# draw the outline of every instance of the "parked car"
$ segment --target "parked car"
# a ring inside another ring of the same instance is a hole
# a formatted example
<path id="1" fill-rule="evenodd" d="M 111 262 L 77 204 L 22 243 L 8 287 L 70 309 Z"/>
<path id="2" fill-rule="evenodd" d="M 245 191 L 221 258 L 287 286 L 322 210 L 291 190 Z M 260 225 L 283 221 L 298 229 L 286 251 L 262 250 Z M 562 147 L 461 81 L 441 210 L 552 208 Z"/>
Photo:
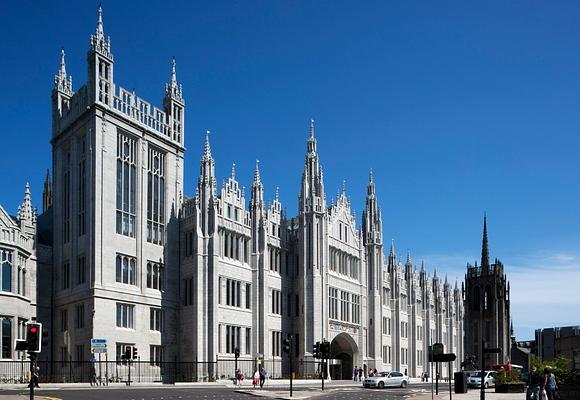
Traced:
<path id="1" fill-rule="evenodd" d="M 481 371 L 475 371 L 469 376 L 468 381 L 468 386 L 475 387 L 481 387 Z M 495 386 L 495 371 L 485 371 L 484 384 L 485 389 L 489 387 Z"/>
<path id="2" fill-rule="evenodd" d="M 381 389 L 385 387 L 398 387 L 405 388 L 409 383 L 409 377 L 400 372 L 396 371 L 391 371 L 389 372 L 379 372 L 376 376 L 368 377 L 363 381 L 363 387 L 368 388 L 373 388 L 373 387 Z"/>

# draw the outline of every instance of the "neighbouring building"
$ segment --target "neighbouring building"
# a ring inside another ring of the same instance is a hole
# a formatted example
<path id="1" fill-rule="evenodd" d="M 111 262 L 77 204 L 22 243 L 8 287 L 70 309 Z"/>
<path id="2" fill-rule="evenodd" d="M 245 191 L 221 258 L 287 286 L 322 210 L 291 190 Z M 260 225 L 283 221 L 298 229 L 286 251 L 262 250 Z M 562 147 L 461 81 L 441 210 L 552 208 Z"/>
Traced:
<path id="1" fill-rule="evenodd" d="M 485 355 L 487 366 L 502 363 L 506 363 L 510 360 L 511 351 L 510 286 L 505 273 L 503 264 L 496 258 L 494 263 L 490 265 L 487 230 L 487 220 L 484 216 L 481 262 L 479 267 L 468 264 L 464 291 L 465 305 L 465 344 L 464 349 L 466 357 L 474 359 L 478 368 L 481 362 L 482 350 L 482 338 L 486 348 L 500 348 L 502 352 Z"/>
<path id="2" fill-rule="evenodd" d="M 557 327 L 538 329 L 535 332 L 536 356 L 545 361 L 560 357 L 568 358 L 576 368 L 580 367 L 580 326 L 569 326 L 567 327 Z"/>

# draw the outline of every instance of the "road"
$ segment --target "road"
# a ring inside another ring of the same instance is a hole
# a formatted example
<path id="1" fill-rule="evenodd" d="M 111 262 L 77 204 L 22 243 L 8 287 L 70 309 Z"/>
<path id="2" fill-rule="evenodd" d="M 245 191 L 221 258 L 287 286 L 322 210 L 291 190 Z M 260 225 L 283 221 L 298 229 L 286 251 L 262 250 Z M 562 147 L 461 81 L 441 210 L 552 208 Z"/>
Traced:
<path id="1" fill-rule="evenodd" d="M 45 390 L 41 389 L 34 392 L 39 396 L 48 397 L 65 400 L 191 400 L 231 400 L 268 399 L 268 397 L 258 397 L 236 392 L 234 388 L 214 387 L 204 387 L 184 388 L 169 386 L 161 388 L 126 387 L 72 389 L 66 388 L 58 390 Z M 404 389 L 396 388 L 380 389 L 365 389 L 361 387 L 327 388 L 328 393 L 322 394 L 318 387 L 308 388 L 303 387 L 295 389 L 301 391 L 310 390 L 312 395 L 317 395 L 316 399 L 325 400 L 395 400 L 424 391 L 430 391 L 430 385 L 418 384 Z M 0 396 L 17 394 L 22 395 L 28 395 L 28 390 L 0 390 Z M 284 388 L 270 388 L 269 391 L 278 391 Z"/>

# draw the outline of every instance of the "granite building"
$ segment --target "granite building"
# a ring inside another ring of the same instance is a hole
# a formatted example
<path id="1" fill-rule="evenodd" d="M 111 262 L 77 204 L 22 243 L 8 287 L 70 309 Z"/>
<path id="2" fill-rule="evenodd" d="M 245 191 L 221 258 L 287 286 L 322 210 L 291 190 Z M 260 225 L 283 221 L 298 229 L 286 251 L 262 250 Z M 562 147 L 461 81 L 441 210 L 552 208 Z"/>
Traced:
<path id="1" fill-rule="evenodd" d="M 40 318 L 51 324 L 53 360 L 87 360 L 91 357 L 90 338 L 107 339 L 107 359 L 116 360 L 127 345 L 138 349 L 139 356 L 157 366 L 163 361 L 208 361 L 232 357 L 236 347 L 247 362 L 263 359 L 279 366 L 271 372 L 274 377 L 288 373 L 287 357 L 282 357 L 282 339 L 292 334 L 295 364 L 303 375 L 312 367 L 312 344 L 325 338 L 331 342 L 330 374 L 334 378 L 351 379 L 353 366 L 407 371 L 410 376 L 420 376 L 428 367 L 428 345 L 437 342 L 445 343 L 445 351 L 457 353 L 456 370 L 463 358 L 463 301 L 461 289 L 412 262 L 409 251 L 403 264 L 391 240 L 386 258 L 385 231 L 372 171 L 369 175 L 364 211 L 358 226 L 344 184 L 334 200 L 328 200 L 313 120 L 306 135 L 306 152 L 298 196 L 298 216 L 287 216 L 277 194 L 269 203 L 265 197 L 258 162 L 248 193 L 238 179 L 234 165 L 230 176 L 219 187 L 207 132 L 194 197 L 185 196 L 183 177 L 185 104 L 173 62 L 168 85 L 160 109 L 118 85 L 110 39 L 105 35 L 100 7 L 96 31 L 91 37 L 87 58 L 88 80 L 74 91 L 71 76 L 67 76 L 64 50 L 52 93 L 52 179 L 46 180 L 43 211 L 50 216 L 52 271 L 50 282 L 52 313 Z"/>

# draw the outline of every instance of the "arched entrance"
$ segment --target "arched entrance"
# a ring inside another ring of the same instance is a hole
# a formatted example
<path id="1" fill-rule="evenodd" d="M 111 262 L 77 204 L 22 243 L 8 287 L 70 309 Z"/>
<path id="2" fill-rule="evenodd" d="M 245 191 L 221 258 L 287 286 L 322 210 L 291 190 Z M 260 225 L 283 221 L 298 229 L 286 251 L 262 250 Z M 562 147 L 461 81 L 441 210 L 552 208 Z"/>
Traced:
<path id="1" fill-rule="evenodd" d="M 356 343 L 352 337 L 347 333 L 342 332 L 331 341 L 330 358 L 336 360 L 333 364 L 331 360 L 329 367 L 329 372 L 332 379 L 337 380 L 351 380 L 353 375 L 354 362 L 358 357 L 358 348 Z"/>

